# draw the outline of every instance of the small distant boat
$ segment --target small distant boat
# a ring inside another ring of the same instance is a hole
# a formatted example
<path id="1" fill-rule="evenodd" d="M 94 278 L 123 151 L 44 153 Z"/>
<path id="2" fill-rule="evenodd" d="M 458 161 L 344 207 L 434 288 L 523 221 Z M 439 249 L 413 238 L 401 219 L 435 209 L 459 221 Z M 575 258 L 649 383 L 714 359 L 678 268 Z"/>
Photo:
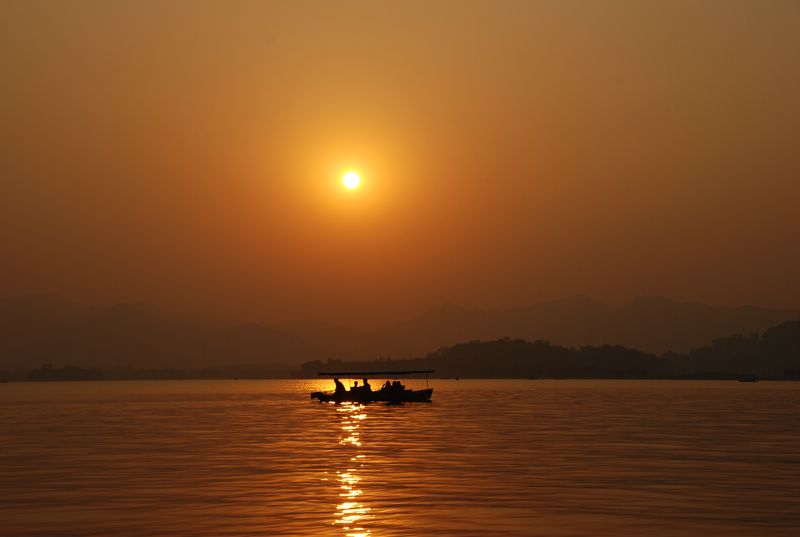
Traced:
<path id="1" fill-rule="evenodd" d="M 737 380 L 740 382 L 758 382 L 759 378 L 755 376 L 748 376 L 746 377 L 742 377 Z"/>
<path id="2" fill-rule="evenodd" d="M 325 402 L 357 402 L 361 403 L 378 402 L 398 403 L 413 402 L 429 402 L 432 396 L 433 388 L 428 388 L 421 390 L 410 390 L 401 385 L 377 390 L 366 390 L 362 388 L 355 387 L 343 392 L 337 393 L 333 391 L 323 392 L 319 391 L 310 393 L 310 398 Z M 429 374 L 435 370 L 423 370 L 421 371 L 378 371 L 356 372 L 349 371 L 341 372 L 321 372 L 317 375 L 324 376 L 347 378 L 359 378 L 382 377 L 396 378 L 402 376 L 416 374 L 426 374 L 426 385 Z"/>

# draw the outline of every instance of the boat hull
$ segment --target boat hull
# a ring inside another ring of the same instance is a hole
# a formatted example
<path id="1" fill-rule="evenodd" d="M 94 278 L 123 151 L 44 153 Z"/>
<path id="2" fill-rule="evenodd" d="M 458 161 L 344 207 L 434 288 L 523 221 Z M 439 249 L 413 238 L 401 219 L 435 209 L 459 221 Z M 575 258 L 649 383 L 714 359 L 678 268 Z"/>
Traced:
<path id="1" fill-rule="evenodd" d="M 361 403 L 376 402 L 402 403 L 407 402 L 429 402 L 432 396 L 433 388 L 422 390 L 404 390 L 400 392 L 389 392 L 381 390 L 380 391 L 359 393 L 347 392 L 339 395 L 329 392 L 314 392 L 310 394 L 311 399 L 316 399 L 322 402 L 333 402 L 337 403 L 346 402 L 357 402 Z"/>

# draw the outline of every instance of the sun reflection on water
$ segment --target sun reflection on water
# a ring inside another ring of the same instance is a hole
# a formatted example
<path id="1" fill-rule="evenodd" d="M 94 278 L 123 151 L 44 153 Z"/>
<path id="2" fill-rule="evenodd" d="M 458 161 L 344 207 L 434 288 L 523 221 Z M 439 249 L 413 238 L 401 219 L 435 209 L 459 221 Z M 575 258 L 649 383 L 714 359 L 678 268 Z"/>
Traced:
<path id="1" fill-rule="evenodd" d="M 370 531 L 364 527 L 364 522 L 374 517 L 370 513 L 370 509 L 358 500 L 364 494 L 359 485 L 361 479 L 359 472 L 364 465 L 365 455 L 357 451 L 362 445 L 360 440 L 359 429 L 361 421 L 366 420 L 365 406 L 357 403 L 344 403 L 336 407 L 342 418 L 341 426 L 342 434 L 339 440 L 340 445 L 354 450 L 346 469 L 336 473 L 340 488 L 339 496 L 343 499 L 336 507 L 335 519 L 333 524 L 341 528 L 344 532 L 345 537 L 366 537 L 371 535 Z"/>

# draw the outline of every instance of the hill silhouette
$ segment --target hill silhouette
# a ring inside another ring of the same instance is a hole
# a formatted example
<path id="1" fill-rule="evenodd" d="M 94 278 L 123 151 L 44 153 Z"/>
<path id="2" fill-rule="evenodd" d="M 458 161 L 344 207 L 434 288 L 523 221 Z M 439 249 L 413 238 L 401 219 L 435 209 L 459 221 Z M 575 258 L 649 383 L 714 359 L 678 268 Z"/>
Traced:
<path id="1" fill-rule="evenodd" d="M 206 320 L 168 313 L 146 304 L 119 304 L 103 307 L 89 307 L 55 295 L 30 295 L 0 299 L 0 372 L 27 372 L 45 363 L 116 371 L 150 371 L 149 376 L 175 376 L 169 370 L 199 371 L 225 376 L 282 376 L 307 361 L 341 358 L 364 360 L 379 357 L 406 358 L 425 355 L 433 349 L 451 347 L 467 340 L 498 340 L 551 341 L 553 346 L 602 348 L 606 345 L 636 349 L 646 354 L 683 353 L 736 333 L 759 333 L 783 321 L 800 317 L 800 311 L 749 307 L 731 308 L 676 302 L 658 297 L 641 298 L 617 309 L 584 296 L 537 304 L 529 307 L 494 311 L 467 308 L 450 304 L 429 310 L 417 317 L 376 332 L 361 332 L 335 324 L 311 321 L 284 322 L 269 326 L 265 324 Z M 770 342 L 779 336 L 769 335 Z"/>
<path id="2" fill-rule="evenodd" d="M 579 346 L 613 344 L 642 350 L 650 353 L 683 352 L 705 345 L 713 339 L 735 333 L 761 332 L 783 321 L 800 318 L 800 311 L 761 308 L 753 306 L 733 307 L 711 306 L 693 302 L 680 303 L 661 297 L 641 297 L 617 309 L 585 296 L 577 296 L 568 299 L 545 302 L 524 308 L 494 311 L 476 310 L 449 305 L 429 311 L 415 319 L 397 325 L 377 336 L 376 346 L 395 356 L 419 355 L 433 348 L 451 345 L 469 339 L 491 340 L 506 337 L 530 340 L 547 340 L 562 346 Z"/>
<path id="3" fill-rule="evenodd" d="M 483 342 L 477 340 L 440 349 L 421 358 L 402 360 L 377 360 L 357 362 L 346 362 L 335 360 L 307 362 L 296 375 L 311 378 L 321 371 L 340 370 L 375 370 L 398 369 L 419 370 L 434 369 L 438 377 L 493 378 L 542 378 L 725 379 L 755 378 L 800 380 L 800 321 L 789 321 L 769 329 L 762 334 L 736 335 L 714 340 L 710 346 L 700 348 L 685 354 L 670 353 L 660 356 L 619 346 L 609 345 L 567 348 L 539 340 L 531 342 L 520 339 L 505 338 Z"/>
<path id="4" fill-rule="evenodd" d="M 122 370 L 182 368 L 189 369 L 239 367 L 243 365 L 259 366 L 261 374 L 285 374 L 291 364 L 317 355 L 302 339 L 260 324 L 203 321 L 165 313 L 145 304 L 119 304 L 102 308 L 89 308 L 51 295 L 38 295 L 0 300 L 0 370 L 25 371 L 44 363 L 57 365 L 78 364 L 83 367 Z"/>

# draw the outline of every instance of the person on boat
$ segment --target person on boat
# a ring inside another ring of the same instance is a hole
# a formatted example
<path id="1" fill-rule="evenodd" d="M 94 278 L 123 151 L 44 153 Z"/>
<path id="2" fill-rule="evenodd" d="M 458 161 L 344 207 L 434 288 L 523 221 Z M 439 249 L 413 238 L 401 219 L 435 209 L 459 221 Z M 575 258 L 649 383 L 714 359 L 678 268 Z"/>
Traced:
<path id="1" fill-rule="evenodd" d="M 338 378 L 334 378 L 335 387 L 335 391 L 334 394 L 337 395 L 341 395 L 345 393 L 346 393 L 346 389 L 344 385 L 342 384 Z"/>
<path id="2" fill-rule="evenodd" d="M 404 390 L 404 386 L 397 380 L 394 380 L 392 384 L 392 389 L 401 392 Z"/>
<path id="3" fill-rule="evenodd" d="M 359 381 L 355 381 L 353 387 L 351 387 L 350 391 L 353 392 L 359 392 L 363 389 L 359 387 L 358 382 Z"/>
<path id="4" fill-rule="evenodd" d="M 366 392 L 371 392 L 372 390 L 367 378 L 364 378 L 363 381 L 363 386 L 362 390 Z"/>
<path id="5" fill-rule="evenodd" d="M 381 390 L 383 391 L 387 391 L 391 389 L 392 385 L 392 384 L 390 380 L 387 380 L 385 384 L 382 386 Z"/>

